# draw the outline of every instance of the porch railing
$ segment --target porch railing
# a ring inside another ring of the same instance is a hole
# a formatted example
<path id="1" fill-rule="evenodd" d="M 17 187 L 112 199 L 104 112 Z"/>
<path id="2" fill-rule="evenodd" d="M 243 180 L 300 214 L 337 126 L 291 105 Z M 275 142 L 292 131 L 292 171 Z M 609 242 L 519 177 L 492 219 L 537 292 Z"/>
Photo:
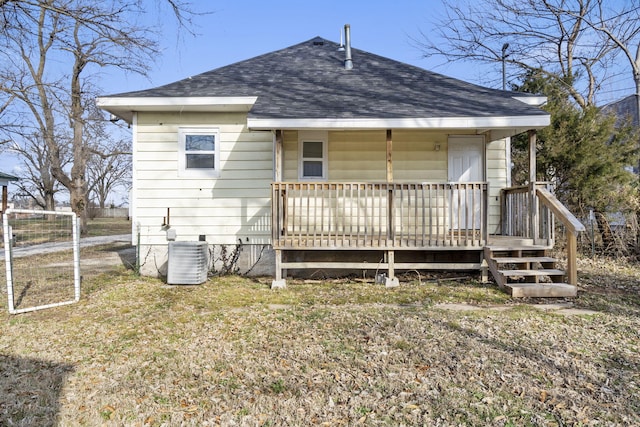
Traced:
<path id="1" fill-rule="evenodd" d="M 506 189 L 502 190 L 502 227 L 503 235 L 524 237 L 533 239 L 535 244 L 545 239 L 548 245 L 552 245 L 554 240 L 554 220 L 556 219 L 563 224 L 567 233 L 567 242 L 566 246 L 567 258 L 567 282 L 573 285 L 577 285 L 577 234 L 585 229 L 584 225 L 554 196 L 548 183 L 533 183 L 535 197 L 531 197 L 532 192 L 530 186 Z M 531 208 L 531 203 L 535 204 Z"/>
<path id="2" fill-rule="evenodd" d="M 545 204 L 539 203 L 537 199 L 533 200 L 534 205 L 532 208 L 531 191 L 530 185 L 501 189 L 501 227 L 502 235 L 526 238 L 538 243 L 544 242 L 547 246 L 553 246 L 555 237 L 554 232 L 554 218 L 549 209 Z M 548 191 L 552 191 L 552 187 L 550 183 L 535 183 L 536 189 L 543 188 Z M 535 224 L 531 223 L 536 220 Z"/>
<path id="3" fill-rule="evenodd" d="M 323 249 L 346 248 L 377 249 L 406 249 L 458 247 L 483 247 L 487 239 L 487 210 L 488 184 L 484 182 L 454 183 L 369 183 L 347 182 L 277 182 L 272 184 L 272 216 L 273 244 L 276 249 Z"/>

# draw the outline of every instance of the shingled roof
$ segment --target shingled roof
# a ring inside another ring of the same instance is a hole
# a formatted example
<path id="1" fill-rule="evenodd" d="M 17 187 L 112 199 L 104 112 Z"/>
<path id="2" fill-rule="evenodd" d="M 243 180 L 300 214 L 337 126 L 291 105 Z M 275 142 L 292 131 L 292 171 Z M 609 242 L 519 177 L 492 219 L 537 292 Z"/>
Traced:
<path id="1" fill-rule="evenodd" d="M 18 181 L 19 179 L 18 177 L 8 174 L 4 173 L 0 171 L 0 181 Z"/>
<path id="2" fill-rule="evenodd" d="M 104 108 L 117 114 L 117 110 L 109 110 L 110 99 L 118 99 L 126 103 L 126 99 L 155 98 L 243 97 L 258 97 L 248 111 L 249 119 L 386 119 L 491 117 L 517 117 L 546 118 L 549 114 L 534 105 L 533 97 L 525 94 L 486 88 L 357 49 L 352 49 L 353 69 L 347 71 L 344 66 L 345 55 L 336 43 L 317 37 L 305 42 L 155 88 L 112 95 L 100 98 L 99 103 Z"/>
<path id="3" fill-rule="evenodd" d="M 603 112 L 614 113 L 618 118 L 617 122 L 621 125 L 627 120 L 630 120 L 633 126 L 639 126 L 638 117 L 638 105 L 637 96 L 634 94 L 606 105 L 602 107 Z"/>

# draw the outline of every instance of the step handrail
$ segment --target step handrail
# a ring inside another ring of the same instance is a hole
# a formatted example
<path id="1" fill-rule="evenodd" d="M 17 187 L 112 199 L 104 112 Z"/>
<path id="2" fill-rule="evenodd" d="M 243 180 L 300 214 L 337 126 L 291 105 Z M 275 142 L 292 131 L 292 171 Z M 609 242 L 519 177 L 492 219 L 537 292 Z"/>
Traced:
<path id="1" fill-rule="evenodd" d="M 538 198 L 555 214 L 557 219 L 561 221 L 570 232 L 576 234 L 586 230 L 585 226 L 548 190 L 546 188 L 538 187 L 537 192 Z"/>
<path id="2" fill-rule="evenodd" d="M 543 204 L 553 212 L 557 219 L 561 221 L 566 228 L 567 232 L 567 278 L 570 285 L 577 286 L 577 233 L 585 231 L 585 227 L 548 189 L 539 186 L 536 190 L 536 195 Z"/>

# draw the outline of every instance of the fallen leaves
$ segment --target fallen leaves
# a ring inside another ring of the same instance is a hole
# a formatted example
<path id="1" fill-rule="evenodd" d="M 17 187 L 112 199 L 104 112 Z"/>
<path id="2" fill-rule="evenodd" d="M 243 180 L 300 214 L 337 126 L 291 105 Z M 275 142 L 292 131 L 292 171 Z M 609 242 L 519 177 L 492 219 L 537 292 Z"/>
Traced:
<path id="1" fill-rule="evenodd" d="M 213 282 L 189 290 L 160 288 L 157 281 L 147 280 L 113 284 L 60 315 L 56 322 L 47 322 L 46 314 L 32 315 L 19 322 L 0 324 L 0 350 L 13 354 L 0 371 L 19 381 L 11 386 L 0 378 L 0 395 L 34 406 L 29 377 L 33 371 L 47 373 L 47 366 L 17 367 L 26 356 L 74 364 L 73 372 L 60 379 L 45 402 L 49 408 L 58 408 L 57 418 L 62 425 L 82 419 L 86 425 L 324 425 L 524 425 L 543 422 L 550 413 L 565 424 L 640 424 L 636 408 L 640 407 L 640 360 L 637 343 L 640 315 L 626 315 L 638 307 L 630 303 L 619 310 L 602 310 L 595 316 L 567 318 L 521 306 L 506 305 L 504 310 L 491 310 L 480 305 L 473 311 L 436 310 L 419 300 L 430 292 L 428 285 L 408 285 L 397 291 L 375 289 L 369 294 L 383 299 L 367 303 L 343 303 L 367 295 L 371 285 L 364 283 L 305 284 L 298 302 L 294 285 L 284 292 L 267 294 L 252 281 L 235 278 L 233 283 Z M 255 301 L 258 297 L 287 298 L 287 302 L 254 303 L 225 305 L 236 290 L 247 301 Z M 0 404 L 0 423 L 16 422 L 17 405 L 7 409 Z M 401 290 L 405 296 L 414 293 L 415 304 L 401 305 L 386 301 Z M 309 302 L 315 286 L 320 299 L 340 294 L 340 300 Z M 39 387 L 47 383 L 45 374 L 35 381 Z M 52 413 L 34 407 L 43 417 Z"/>
<path id="2" fill-rule="evenodd" d="M 103 406 L 100 410 L 100 416 L 105 420 L 112 420 L 114 417 L 116 410 L 113 406 L 109 405 L 105 405 L 107 406 Z"/>

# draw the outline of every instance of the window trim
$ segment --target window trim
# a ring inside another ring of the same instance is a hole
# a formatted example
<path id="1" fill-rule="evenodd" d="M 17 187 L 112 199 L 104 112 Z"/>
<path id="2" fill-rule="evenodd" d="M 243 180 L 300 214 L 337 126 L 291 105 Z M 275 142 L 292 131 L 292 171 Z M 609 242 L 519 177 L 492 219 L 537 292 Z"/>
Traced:
<path id="1" fill-rule="evenodd" d="M 178 177 L 215 178 L 219 177 L 220 171 L 220 133 L 219 128 L 207 126 L 191 126 L 187 127 L 178 127 Z M 186 157 L 188 153 L 195 153 L 195 151 L 186 151 L 186 135 L 214 135 L 214 150 L 210 151 L 199 151 L 199 153 L 206 154 L 214 154 L 214 167 L 211 169 L 188 169 L 186 166 Z"/>
<path id="2" fill-rule="evenodd" d="M 298 176 L 299 180 L 312 181 L 324 181 L 328 180 L 328 131 L 298 131 Z M 305 177 L 303 165 L 305 160 L 322 160 L 322 177 Z M 303 154 L 304 142 L 322 142 L 322 158 L 314 158 L 304 159 Z"/>

